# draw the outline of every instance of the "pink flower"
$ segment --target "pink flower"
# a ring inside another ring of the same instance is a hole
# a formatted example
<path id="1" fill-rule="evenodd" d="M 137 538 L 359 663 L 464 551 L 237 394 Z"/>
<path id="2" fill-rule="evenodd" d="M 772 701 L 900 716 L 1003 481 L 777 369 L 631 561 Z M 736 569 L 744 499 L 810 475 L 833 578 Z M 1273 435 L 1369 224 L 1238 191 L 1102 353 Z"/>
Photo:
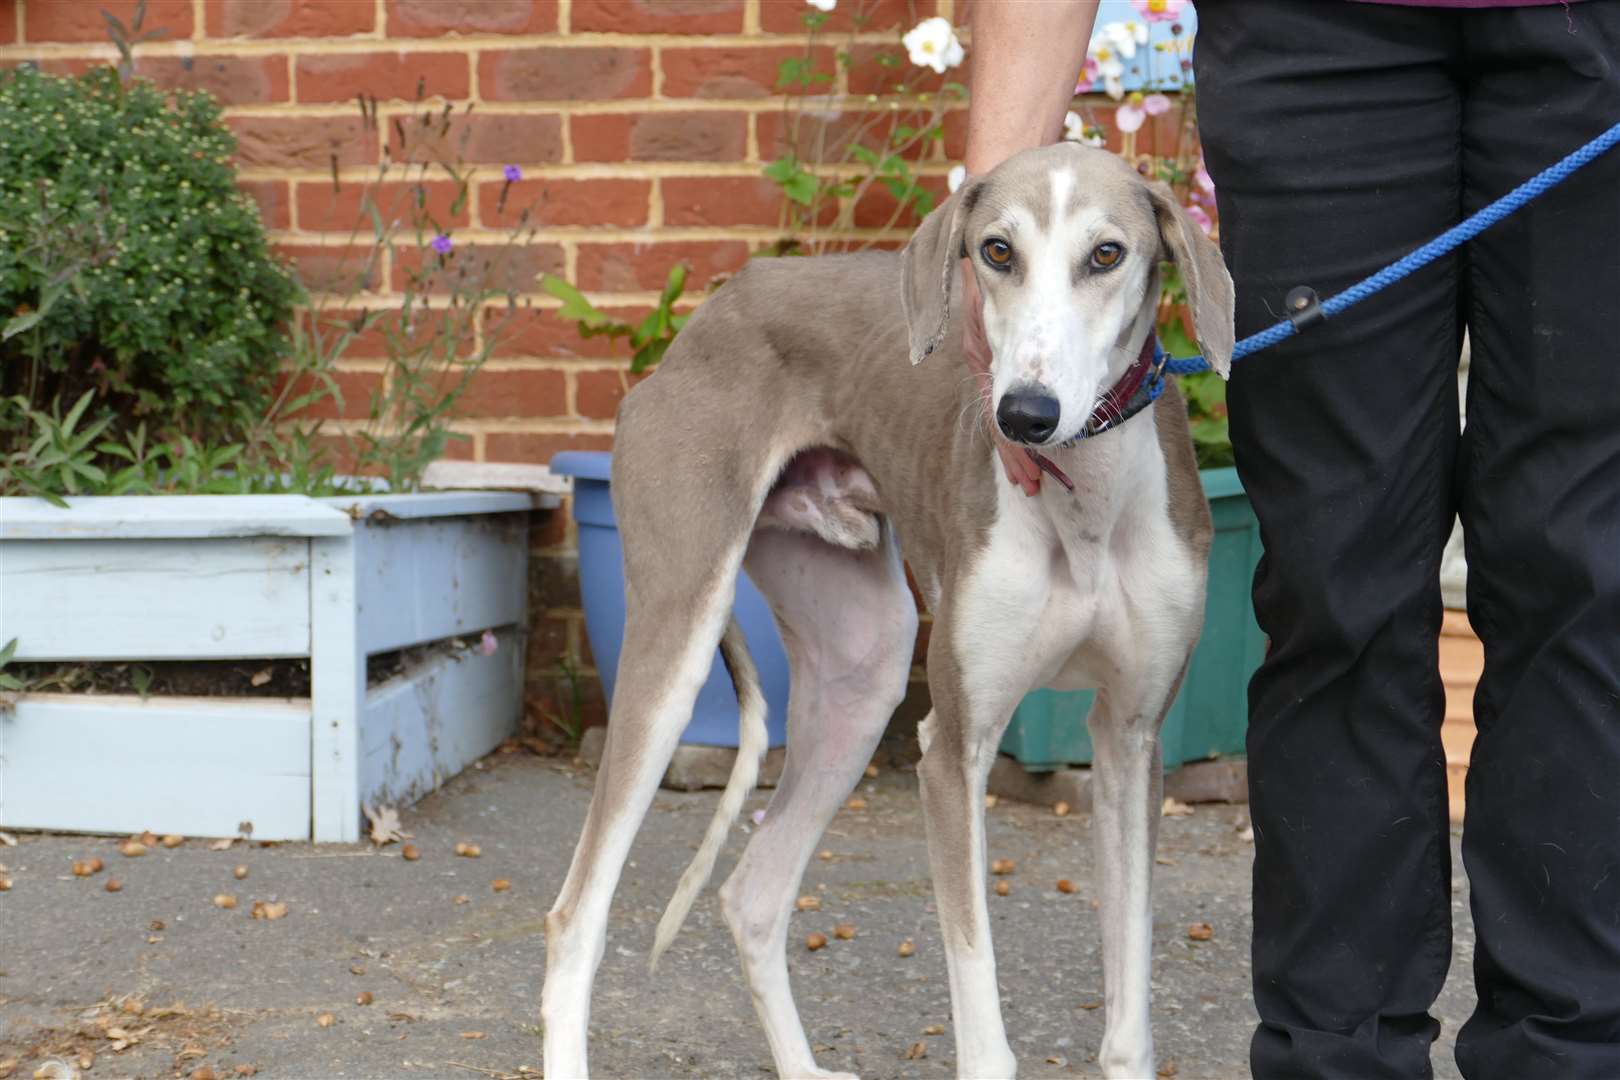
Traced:
<path id="1" fill-rule="evenodd" d="M 1132 93 L 1124 104 L 1120 105 L 1115 112 L 1115 124 L 1122 133 L 1134 133 L 1142 127 L 1148 114 L 1143 105 L 1144 99 L 1140 93 Z"/>
<path id="2" fill-rule="evenodd" d="M 1212 234 L 1214 227 L 1213 221 L 1203 207 L 1194 203 L 1185 208 L 1188 215 L 1207 234 Z"/>
<path id="3" fill-rule="evenodd" d="M 1212 179 L 1205 166 L 1204 159 L 1201 155 L 1194 174 L 1194 181 L 1197 188 L 1207 195 L 1213 195 L 1215 190 Z"/>
<path id="4" fill-rule="evenodd" d="M 1149 22 L 1173 21 L 1180 17 L 1187 4 L 1187 0 L 1132 0 L 1133 5 L 1141 16 Z"/>
<path id="5" fill-rule="evenodd" d="M 1156 116 L 1167 112 L 1171 107 L 1171 101 L 1167 96 L 1161 93 L 1154 93 L 1146 96 L 1142 101 L 1143 111 L 1149 116 Z"/>
<path id="6" fill-rule="evenodd" d="M 1095 57 L 1087 57 L 1074 90 L 1075 97 L 1089 92 L 1093 89 L 1101 76 L 1100 65 Z"/>
<path id="7" fill-rule="evenodd" d="M 766 812 L 764 809 L 755 809 L 751 815 L 751 819 L 756 826 L 760 826 L 764 823 Z"/>
<path id="8" fill-rule="evenodd" d="M 482 655 L 487 656 L 494 654 L 497 650 L 498 644 L 496 637 L 491 630 L 485 630 L 482 635 L 476 650 Z"/>

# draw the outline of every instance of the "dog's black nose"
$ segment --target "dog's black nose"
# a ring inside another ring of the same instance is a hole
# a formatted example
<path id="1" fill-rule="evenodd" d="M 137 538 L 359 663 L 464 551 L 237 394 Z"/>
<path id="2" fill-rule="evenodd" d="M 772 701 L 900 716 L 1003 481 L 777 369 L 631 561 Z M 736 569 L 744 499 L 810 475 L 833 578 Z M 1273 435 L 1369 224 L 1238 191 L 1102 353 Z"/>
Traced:
<path id="1" fill-rule="evenodd" d="M 1002 397 L 997 409 L 998 426 L 1009 440 L 1036 445 L 1044 443 L 1057 428 L 1061 411 L 1059 402 L 1052 396 L 1036 391 L 1024 389 L 1009 392 Z"/>

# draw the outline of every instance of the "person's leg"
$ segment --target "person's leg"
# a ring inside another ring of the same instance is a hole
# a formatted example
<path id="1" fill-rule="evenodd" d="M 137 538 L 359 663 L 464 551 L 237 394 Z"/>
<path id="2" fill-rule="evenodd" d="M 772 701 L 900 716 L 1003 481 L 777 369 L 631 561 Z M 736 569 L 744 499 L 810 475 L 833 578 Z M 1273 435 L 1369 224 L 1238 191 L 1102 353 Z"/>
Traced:
<path id="1" fill-rule="evenodd" d="M 1469 245 L 1471 348 L 1468 419 L 1461 464 L 1470 617 L 1485 645 L 1485 670 L 1474 701 L 1477 732 L 1468 778 L 1463 850 L 1478 938 L 1474 963 L 1479 1005 L 1457 1039 L 1458 1063 L 1467 1078 L 1620 1078 L 1620 152 L 1612 152 Z M 1492 12 L 1466 22 L 1465 47 L 1473 77 L 1464 110 L 1465 198 L 1469 210 L 1485 204 L 1620 120 L 1620 3 L 1587 3 L 1570 7 Z"/>
<path id="2" fill-rule="evenodd" d="M 1254 588 L 1257 617 L 1272 644 L 1250 687 L 1249 776 L 1255 835 L 1253 980 L 1260 1021 L 1250 1055 L 1256 1077 L 1428 1077 L 1438 1023 L 1427 1013 L 1445 979 L 1450 957 L 1449 850 L 1437 641 L 1442 608 L 1436 569 L 1455 514 L 1459 261 L 1451 257 L 1347 313 L 1235 364 L 1228 400 L 1238 469 L 1259 518 L 1265 550 Z M 1278 321 L 1288 289 L 1308 283 L 1326 298 L 1455 223 L 1460 203 L 1460 92 L 1453 66 L 1459 44 L 1454 13 L 1356 3 L 1202 2 L 1195 58 L 1201 134 L 1219 205 L 1223 249 L 1236 282 L 1239 336 Z"/>

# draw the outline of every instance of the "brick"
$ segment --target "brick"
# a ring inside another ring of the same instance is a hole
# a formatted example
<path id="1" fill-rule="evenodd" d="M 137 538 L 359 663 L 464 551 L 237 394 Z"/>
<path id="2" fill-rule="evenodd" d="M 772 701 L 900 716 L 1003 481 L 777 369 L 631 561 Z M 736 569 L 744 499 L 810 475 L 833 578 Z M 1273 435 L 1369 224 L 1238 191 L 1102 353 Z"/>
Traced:
<path id="1" fill-rule="evenodd" d="M 629 159 L 637 161 L 740 161 L 745 157 L 747 141 L 747 116 L 742 113 L 692 112 L 659 113 L 641 113 L 632 118 L 629 134 Z"/>
<path id="2" fill-rule="evenodd" d="M 786 153 L 791 147 L 800 159 L 807 162 L 815 161 L 820 143 L 820 160 L 830 164 L 840 161 L 857 134 L 861 144 L 875 151 L 882 151 L 898 119 L 898 115 L 871 111 L 846 111 L 834 118 L 825 121 L 805 114 L 799 119 L 795 140 L 789 139 L 793 129 L 779 110 L 758 113 L 755 118 L 759 150 L 762 160 L 772 160 Z M 826 131 L 824 140 L 820 132 L 824 127 Z"/>
<path id="3" fill-rule="evenodd" d="M 17 21 L 16 17 L 20 9 L 14 2 L 8 4 L 0 4 L 0 46 L 14 44 L 17 39 Z"/>
<path id="4" fill-rule="evenodd" d="M 583 371 L 576 374 L 576 409 L 581 417 L 597 419 L 615 419 L 620 404 L 630 388 L 647 378 L 650 372 L 634 375 L 626 371 Z"/>
<path id="5" fill-rule="evenodd" d="M 566 378 L 563 372 L 556 370 L 494 371 L 483 369 L 472 378 L 453 407 L 454 416 L 469 418 L 513 418 L 564 417 L 568 416 Z"/>
<path id="6" fill-rule="evenodd" d="M 453 207 L 459 188 L 453 181 L 429 181 L 416 183 L 388 182 L 378 185 L 347 182 L 335 191 L 329 181 L 313 181 L 296 184 L 296 198 L 299 229 L 322 231 L 338 230 L 346 232 L 358 226 L 365 237 L 373 235 L 369 214 L 363 203 L 368 196 L 385 221 L 400 220 L 407 234 L 419 219 L 427 227 L 466 226 L 469 216 L 465 201 L 458 210 Z"/>
<path id="7" fill-rule="evenodd" d="M 283 181 L 264 180 L 260 181 L 238 181 L 238 187 L 258 204 L 261 220 L 267 229 L 286 229 L 291 227 L 291 208 L 290 185 Z"/>
<path id="8" fill-rule="evenodd" d="M 802 47 L 711 47 L 667 48 L 660 53 L 663 73 L 662 94 L 667 97 L 728 98 L 762 98 L 775 94 L 779 68 L 784 60 L 806 56 Z M 812 71 L 832 77 L 835 73 L 834 51 L 830 48 L 818 47 L 811 52 Z M 808 90 L 814 93 L 827 92 L 831 83 L 814 83 Z M 804 93 L 796 84 L 783 92 Z"/>
<path id="9" fill-rule="evenodd" d="M 563 617 L 540 614 L 530 617 L 526 661 L 526 669 L 532 676 L 555 673 L 559 659 L 567 654 L 567 648 L 569 620 Z"/>
<path id="10" fill-rule="evenodd" d="M 540 556 L 530 559 L 528 581 L 528 607 L 531 612 L 547 612 L 561 609 L 579 611 L 581 603 L 577 556 Z M 531 520 L 531 535 L 536 523 Z"/>
<path id="11" fill-rule="evenodd" d="M 511 185 L 504 209 L 499 208 L 499 192 L 505 185 L 503 181 L 484 182 L 480 194 L 480 216 L 486 226 L 509 227 L 517 223 L 526 210 L 529 214 L 528 223 L 539 226 L 613 226 L 626 227 L 644 225 L 647 221 L 651 184 L 644 179 L 577 179 L 524 180 Z"/>
<path id="12" fill-rule="evenodd" d="M 902 27 L 908 28 L 936 13 L 936 5 L 930 0 L 879 0 L 875 2 L 853 3 L 847 0 L 832 11 L 817 33 L 826 34 L 846 32 L 855 27 L 854 16 L 858 13 L 863 16 L 859 26 L 861 30 L 884 30 Z M 804 15 L 816 13 L 800 0 L 760 0 L 760 28 L 767 33 L 805 33 Z M 958 11 L 958 26 L 966 24 Z"/>
<path id="13" fill-rule="evenodd" d="M 743 27 L 743 0 L 575 0 L 571 8 L 570 27 L 571 32 L 598 31 L 633 33 L 704 34 L 739 33 Z"/>
<path id="14" fill-rule="evenodd" d="M 750 177 L 665 177 L 660 180 L 666 225 L 680 227 L 718 227 L 751 226 L 776 227 L 780 224 L 785 198 L 779 185 L 763 176 Z M 829 225 L 836 219 L 837 208 L 833 200 L 825 200 L 819 215 L 821 225 Z"/>
<path id="15" fill-rule="evenodd" d="M 419 53 L 379 52 L 373 53 L 298 56 L 296 63 L 299 101 L 317 103 L 352 101 L 361 93 L 379 100 L 421 100 L 426 97 L 465 98 L 470 90 L 469 61 L 464 53 Z"/>
<path id="16" fill-rule="evenodd" d="M 206 0 L 205 32 L 211 37 L 281 38 L 286 37 L 332 38 L 368 33 L 375 29 L 375 5 L 368 0 Z"/>
<path id="17" fill-rule="evenodd" d="M 396 308 L 372 312 L 370 323 L 347 343 L 341 354 L 343 358 L 353 360 L 389 358 L 393 350 L 412 351 L 431 344 L 441 333 L 445 318 L 465 319 L 459 312 L 447 317 L 442 307 L 436 310 L 418 307 L 415 311 L 412 333 L 408 336 L 399 335 L 400 311 Z M 342 332 L 353 327 L 365 312 L 324 307 L 319 313 L 324 348 L 332 349 Z M 473 354 L 475 342 L 472 333 L 458 334 L 456 356 L 468 357 Z"/>
<path id="18" fill-rule="evenodd" d="M 121 21 L 127 30 L 131 25 L 138 0 L 31 0 L 24 4 L 24 40 L 31 42 L 108 42 L 108 26 L 100 13 L 104 9 Z M 163 40 L 182 40 L 190 37 L 193 29 L 193 12 L 191 0 L 149 0 L 140 33 L 163 30 Z M 0 21 L 10 22 L 15 14 L 13 6 L 18 0 L 0 6 Z"/>
<path id="19" fill-rule="evenodd" d="M 600 114 L 569 115 L 568 120 L 575 162 L 601 162 L 620 163 L 629 159 L 631 129 L 635 116 L 627 113 L 598 113 Z"/>
<path id="20" fill-rule="evenodd" d="M 289 100 L 289 78 L 286 57 L 203 56 L 199 57 L 150 57 L 137 55 L 135 70 L 138 75 L 168 89 L 210 92 L 224 105 L 284 102 Z"/>
<path id="21" fill-rule="evenodd" d="M 368 414 L 372 393 L 382 391 L 383 375 L 379 372 L 340 371 L 331 372 L 332 379 L 342 397 L 341 407 L 336 397 L 326 396 L 295 412 L 287 413 L 284 418 L 301 420 L 364 419 Z M 287 389 L 289 399 L 315 390 L 320 384 L 306 374 L 289 388 L 285 376 L 277 390 Z"/>
<path id="22" fill-rule="evenodd" d="M 567 542 L 569 518 L 572 511 L 565 496 L 561 505 L 555 508 L 531 511 L 529 540 L 531 552 L 536 553 L 559 547 Z M 531 566 L 546 561 L 537 556 L 531 559 Z"/>
<path id="23" fill-rule="evenodd" d="M 436 37 L 447 34 L 538 34 L 555 32 L 557 25 L 557 0 L 387 0 L 386 34 L 391 37 Z"/>
<path id="24" fill-rule="evenodd" d="M 238 139 L 237 161 L 240 166 L 329 171 L 334 155 L 339 166 L 374 164 L 378 157 L 377 137 L 371 127 L 355 117 L 233 117 L 226 120 Z"/>
<path id="25" fill-rule="evenodd" d="M 479 86 L 485 100 L 512 101 L 590 100 L 647 97 L 652 87 L 650 50 L 643 48 L 589 46 L 585 47 L 550 47 L 485 51 L 479 55 Z"/>
<path id="26" fill-rule="evenodd" d="M 310 244 L 275 244 L 276 252 L 291 262 L 298 278 L 310 292 L 344 295 L 356 290 L 368 292 L 376 291 L 380 283 L 380 275 L 375 263 L 367 266 L 368 250 L 343 244 L 320 245 Z"/>
<path id="27" fill-rule="evenodd" d="M 881 181 L 871 185 L 853 208 L 852 219 L 855 226 L 862 228 L 880 228 L 886 225 L 892 228 L 914 228 L 922 219 L 916 214 L 914 204 L 908 204 L 906 210 L 890 222 L 897 205 L 897 199 Z M 948 186 L 945 177 L 924 176 L 916 178 L 919 187 L 934 194 L 936 206 L 948 196 Z"/>
<path id="28" fill-rule="evenodd" d="M 584 359 L 628 359 L 631 351 L 626 339 L 600 335 L 587 338 L 581 336 L 575 323 L 562 319 L 555 309 L 522 308 L 511 314 L 502 307 L 488 311 L 485 316 L 484 331 L 486 340 L 493 339 L 492 356 L 499 358 L 523 357 L 565 360 Z M 600 306 L 599 310 L 614 320 L 632 325 L 638 324 L 647 314 L 647 308 Z"/>
<path id="29" fill-rule="evenodd" d="M 486 436 L 485 455 L 487 460 L 509 462 L 546 464 L 554 454 L 565 450 L 611 450 L 613 436 L 602 433 L 559 433 L 491 432 Z"/>
<path id="30" fill-rule="evenodd" d="M 624 292 L 662 289 L 670 268 L 677 263 L 686 263 L 690 269 L 687 284 L 688 293 L 701 292 L 716 275 L 733 273 L 747 262 L 750 250 L 743 241 L 678 241 L 654 244 L 610 243 L 580 245 L 577 262 L 577 286 L 590 292 Z"/>
<path id="31" fill-rule="evenodd" d="M 560 274 L 564 265 L 564 253 L 559 245 L 531 243 L 481 247 L 477 245 L 458 246 L 450 257 L 442 259 L 437 253 L 425 249 L 397 248 L 393 260 L 393 288 L 400 292 L 409 286 L 431 294 L 447 294 L 453 290 L 465 293 L 471 290 L 524 293 L 536 291 L 540 274 Z"/>
<path id="32" fill-rule="evenodd" d="M 965 63 L 942 74 L 936 73 L 931 69 L 912 64 L 905 49 L 899 45 L 859 44 L 852 49 L 849 73 L 849 89 L 852 94 L 886 94 L 910 92 L 938 92 L 946 82 L 965 83 L 968 76 Z M 891 62 L 885 65 L 881 58 L 887 58 Z"/>
<path id="33" fill-rule="evenodd" d="M 562 118 L 555 114 L 503 115 L 457 113 L 446 123 L 437 114 L 425 128 L 417 118 L 401 118 L 398 124 L 388 125 L 389 150 L 396 161 L 437 163 L 460 161 L 466 164 L 510 164 L 535 165 L 554 163 L 562 161 Z"/>

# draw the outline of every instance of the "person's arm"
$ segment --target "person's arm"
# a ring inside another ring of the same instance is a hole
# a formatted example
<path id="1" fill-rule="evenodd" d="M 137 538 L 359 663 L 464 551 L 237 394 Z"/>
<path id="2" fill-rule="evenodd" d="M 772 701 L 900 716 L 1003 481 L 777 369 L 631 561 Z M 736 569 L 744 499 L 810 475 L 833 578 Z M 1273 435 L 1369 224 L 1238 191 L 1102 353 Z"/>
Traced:
<path id="1" fill-rule="evenodd" d="M 970 103 L 965 168 L 969 176 L 981 175 L 1020 151 L 1057 141 L 1086 55 L 1099 0 L 1043 0 L 1029 3 L 1012 0 L 982 0 L 974 6 L 970 63 Z M 980 298 L 969 262 L 963 260 L 964 354 L 988 392 L 990 353 L 983 329 Z M 1030 496 L 1039 492 L 1042 471 L 1024 450 L 1003 440 L 992 418 L 992 436 L 1009 480 Z"/>

